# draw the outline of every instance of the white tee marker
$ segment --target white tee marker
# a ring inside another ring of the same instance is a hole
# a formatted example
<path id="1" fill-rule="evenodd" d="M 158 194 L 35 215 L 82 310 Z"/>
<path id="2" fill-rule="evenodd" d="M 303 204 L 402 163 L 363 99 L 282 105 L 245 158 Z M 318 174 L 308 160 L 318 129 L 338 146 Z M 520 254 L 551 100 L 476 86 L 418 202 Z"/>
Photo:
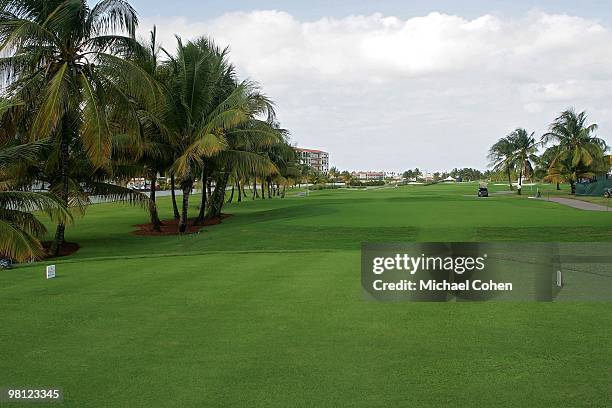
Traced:
<path id="1" fill-rule="evenodd" d="M 556 274 L 556 283 L 557 287 L 562 288 L 563 288 L 563 278 L 562 273 L 559 269 Z"/>
<path id="2" fill-rule="evenodd" d="M 56 269 L 55 265 L 48 265 L 46 268 L 46 279 L 50 279 L 55 278 L 56 274 Z"/>

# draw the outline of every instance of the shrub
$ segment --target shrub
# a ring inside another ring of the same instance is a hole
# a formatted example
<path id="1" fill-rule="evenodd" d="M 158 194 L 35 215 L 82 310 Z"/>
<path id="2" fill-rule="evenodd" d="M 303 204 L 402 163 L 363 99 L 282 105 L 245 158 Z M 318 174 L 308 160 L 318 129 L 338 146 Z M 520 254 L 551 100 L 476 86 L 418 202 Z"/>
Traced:
<path id="1" fill-rule="evenodd" d="M 349 185 L 352 187 L 361 187 L 380 186 L 384 186 L 385 182 L 381 180 L 376 180 L 368 181 L 362 182 L 364 181 L 353 180 L 355 181 L 351 181 Z"/>
<path id="2" fill-rule="evenodd" d="M 308 186 L 308 189 L 312 191 L 321 190 L 334 189 L 338 189 L 343 187 L 345 186 L 336 185 L 316 184 L 314 185 Z"/>

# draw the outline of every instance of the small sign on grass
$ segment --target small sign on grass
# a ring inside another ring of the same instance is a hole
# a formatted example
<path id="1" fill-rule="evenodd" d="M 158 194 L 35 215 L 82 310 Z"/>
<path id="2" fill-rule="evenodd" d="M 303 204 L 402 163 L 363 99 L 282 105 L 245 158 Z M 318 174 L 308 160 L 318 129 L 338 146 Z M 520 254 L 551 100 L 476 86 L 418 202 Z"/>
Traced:
<path id="1" fill-rule="evenodd" d="M 46 268 L 46 279 L 51 279 L 56 277 L 56 269 L 55 265 L 48 265 Z"/>

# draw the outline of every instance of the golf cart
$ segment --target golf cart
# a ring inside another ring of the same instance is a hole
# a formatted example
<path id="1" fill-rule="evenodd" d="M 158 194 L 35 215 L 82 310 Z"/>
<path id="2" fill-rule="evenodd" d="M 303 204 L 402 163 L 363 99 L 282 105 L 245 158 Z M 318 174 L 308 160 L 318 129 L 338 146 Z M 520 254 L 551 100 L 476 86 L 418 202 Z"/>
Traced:
<path id="1" fill-rule="evenodd" d="M 489 195 L 487 185 L 486 183 L 480 183 L 479 186 L 478 193 L 478 197 L 488 197 Z"/>
<path id="2" fill-rule="evenodd" d="M 611 198 L 612 196 L 612 188 L 608 188 L 604 190 L 604 197 L 607 198 Z"/>
<path id="3" fill-rule="evenodd" d="M 11 260 L 7 258 L 4 258 L 0 259 L 0 270 L 7 269 L 12 269 L 12 260 Z"/>

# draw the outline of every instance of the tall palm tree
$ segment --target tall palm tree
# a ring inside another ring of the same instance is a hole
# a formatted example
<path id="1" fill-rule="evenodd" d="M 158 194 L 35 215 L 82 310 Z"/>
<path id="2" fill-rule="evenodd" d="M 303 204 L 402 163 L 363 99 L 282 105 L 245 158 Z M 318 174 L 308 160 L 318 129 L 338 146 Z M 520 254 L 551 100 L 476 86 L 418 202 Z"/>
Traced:
<path id="1" fill-rule="evenodd" d="M 247 119 L 233 127 L 228 125 L 223 131 L 225 140 L 225 146 L 223 150 L 209 158 L 208 162 L 202 166 L 202 184 L 209 186 L 214 178 L 215 188 L 210 195 L 202 194 L 199 216 L 195 219 L 196 224 L 202 224 L 206 216 L 213 217 L 220 216 L 224 202 L 226 186 L 232 173 L 244 175 L 252 173 L 267 173 L 277 171 L 268 158 L 261 155 L 259 151 L 277 142 L 281 135 L 274 127 L 275 114 L 273 103 L 268 97 L 261 93 L 258 84 L 251 82 L 245 82 L 239 83 L 231 68 L 222 79 L 219 89 L 219 96 L 223 98 L 241 88 L 241 92 L 246 104 L 242 109 L 246 108 Z M 259 119 L 261 116 L 267 120 Z"/>
<path id="2" fill-rule="evenodd" d="M 115 153 L 129 163 L 136 164 L 139 170 L 134 176 L 144 177 L 151 184 L 150 195 L 149 215 L 153 229 L 161 232 L 161 221 L 158 214 L 156 202 L 156 187 L 158 174 L 167 173 L 174 159 L 174 144 L 164 124 L 165 109 L 163 88 L 169 73 L 160 62 L 161 49 L 157 40 L 157 31 L 154 25 L 148 41 L 136 44 L 131 59 L 133 63 L 147 74 L 160 90 L 160 98 L 152 100 L 130 97 L 130 105 L 116 104 L 116 111 L 113 117 L 114 122 L 122 123 L 128 126 L 132 124 L 139 124 L 136 130 L 115 138 Z"/>
<path id="3" fill-rule="evenodd" d="M 206 167 L 208 159 L 227 149 L 226 132 L 248 121 L 250 117 L 249 85 L 245 82 L 229 89 L 226 79 L 228 75 L 233 75 L 233 67 L 227 62 L 227 49 L 220 49 L 210 40 L 203 38 L 184 44 L 178 37 L 178 47 L 176 56 L 169 56 L 168 66 L 172 71 L 168 84 L 169 104 L 167 127 L 176 145 L 176 159 L 173 164 L 172 171 L 180 180 L 180 184 L 183 194 L 179 225 L 179 232 L 186 232 L 189 198 L 199 169 Z"/>
<path id="4" fill-rule="evenodd" d="M 551 164 L 550 175 L 564 177 L 571 183 L 571 194 L 575 194 L 576 183 L 579 178 L 594 176 L 594 170 L 593 166 L 600 163 L 604 156 L 607 146 L 604 140 L 593 135 L 598 129 L 598 124 L 587 124 L 588 117 L 585 111 L 578 113 L 571 107 L 560 114 L 551 125 L 548 133 L 542 135 L 542 143 L 554 142 L 558 148 L 557 155 Z"/>
<path id="5" fill-rule="evenodd" d="M 511 175 L 512 170 L 515 166 L 515 158 L 514 154 L 516 150 L 512 140 L 508 137 L 506 137 L 498 140 L 489 150 L 489 157 L 493 170 L 499 172 L 503 172 L 507 174 L 508 181 L 510 190 L 513 190 Z"/>
<path id="6" fill-rule="evenodd" d="M 142 71 L 128 60 L 120 58 L 133 48 L 137 21 L 136 11 L 124 0 L 102 0 L 91 8 L 86 0 L 3 0 L 0 15 L 0 50 L 9 56 L 0 59 L 0 66 L 5 77 L 9 82 L 9 94 L 22 100 L 34 115 L 26 119 L 30 139 L 53 138 L 57 157 L 52 189 L 65 206 L 69 203 L 70 186 L 79 183 L 70 178 L 70 167 L 73 163 L 73 152 L 83 150 L 93 169 L 108 168 L 112 149 L 112 137 L 115 126 L 108 119 L 108 107 L 120 99 L 128 100 L 131 94 L 145 99 L 155 94 L 153 85 Z M 64 240 L 65 223 L 59 222 L 51 251 L 57 255 Z M 127 87 L 118 87 L 116 79 L 119 75 Z"/>
<path id="7" fill-rule="evenodd" d="M 517 170 L 519 174 L 518 185 L 519 185 L 518 192 L 519 196 L 521 194 L 523 178 L 528 176 L 533 172 L 532 162 L 537 159 L 536 153 L 538 148 L 539 143 L 534 139 L 535 132 L 529 134 L 524 128 L 518 128 L 507 137 L 514 149 L 512 162 L 516 165 Z"/>

